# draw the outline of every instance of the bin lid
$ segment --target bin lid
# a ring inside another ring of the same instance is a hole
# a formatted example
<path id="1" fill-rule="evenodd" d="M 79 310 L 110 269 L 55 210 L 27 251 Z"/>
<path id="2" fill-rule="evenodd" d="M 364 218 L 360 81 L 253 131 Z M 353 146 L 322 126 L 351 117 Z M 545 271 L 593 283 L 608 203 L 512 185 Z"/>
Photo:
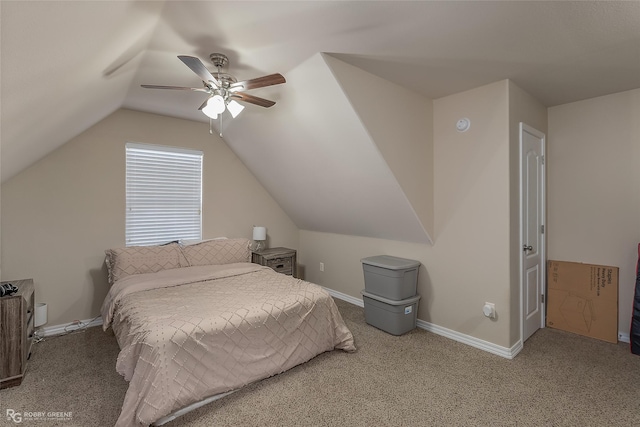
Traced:
<path id="1" fill-rule="evenodd" d="M 364 296 L 377 301 L 382 302 L 389 305 L 396 306 L 407 305 L 412 304 L 420 300 L 421 295 L 417 294 L 411 297 L 401 300 L 392 300 L 378 295 L 372 294 L 366 291 L 367 290 L 362 290 L 361 293 Z"/>
<path id="2" fill-rule="evenodd" d="M 421 265 L 419 261 L 407 259 L 386 255 L 380 255 L 361 259 L 361 263 L 365 264 L 383 268 L 391 270 L 399 270 L 417 267 Z"/>

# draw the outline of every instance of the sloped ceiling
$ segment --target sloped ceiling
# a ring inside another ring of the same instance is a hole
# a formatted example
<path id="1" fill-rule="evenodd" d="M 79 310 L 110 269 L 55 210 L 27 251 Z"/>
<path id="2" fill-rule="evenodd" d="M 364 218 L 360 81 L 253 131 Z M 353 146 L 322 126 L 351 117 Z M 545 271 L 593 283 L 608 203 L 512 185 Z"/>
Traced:
<path id="1" fill-rule="evenodd" d="M 430 238 L 402 189 L 342 90 L 321 54 L 317 54 L 288 73 L 288 84 L 280 90 L 281 101 L 278 114 L 259 113 L 244 122 L 234 121 L 224 132 L 230 146 L 300 228 L 308 230 L 365 236 L 421 243 L 430 243 Z"/>
<path id="2" fill-rule="evenodd" d="M 388 216 L 385 226 L 392 238 L 404 239 L 405 234 L 425 236 L 424 228 L 408 217 L 416 214 L 393 176 L 353 108 L 319 61 L 321 51 L 433 100 L 508 77 L 544 104 L 550 106 L 640 87 L 640 2 L 438 2 L 333 1 L 307 2 L 243 2 L 231 1 L 167 2 L 117 1 L 0 1 L 1 174 L 3 182 L 121 107 L 201 121 L 207 120 L 197 109 L 204 99 L 201 93 L 141 89 L 140 84 L 199 86 L 199 79 L 176 58 L 177 54 L 195 55 L 206 61 L 211 52 L 224 52 L 231 60 L 229 71 L 241 80 L 279 72 L 291 81 L 285 85 L 251 92 L 279 103 L 269 110 L 249 105 L 240 117 L 227 125 L 224 139 L 263 182 L 301 228 L 368 235 L 381 224 L 377 222 L 361 224 L 346 219 L 372 215 L 372 194 L 366 187 L 387 188 L 400 212 L 380 212 Z M 268 159 L 283 167 L 266 173 L 260 164 L 267 149 L 281 154 Z M 358 196 L 367 201 L 361 209 L 339 206 L 339 200 Z M 336 165 L 342 176 L 338 183 L 326 169 L 308 167 L 322 162 Z M 322 153 L 305 151 L 304 140 L 326 145 Z M 342 148 L 335 141 L 353 135 L 353 146 Z M 395 230 L 394 225 L 407 220 L 407 229 Z M 316 196 L 317 200 L 301 197 L 303 191 Z M 293 142 L 302 144 L 299 148 L 286 150 Z M 292 126 L 293 120 L 300 120 L 305 126 Z M 255 143 L 270 144 L 257 150 Z"/>
<path id="3" fill-rule="evenodd" d="M 141 59 L 159 20 L 162 5 L 154 2 L 61 2 L 1 1 L 0 5 L 1 115 L 1 172 L 3 181 L 30 165 L 122 106 Z"/>

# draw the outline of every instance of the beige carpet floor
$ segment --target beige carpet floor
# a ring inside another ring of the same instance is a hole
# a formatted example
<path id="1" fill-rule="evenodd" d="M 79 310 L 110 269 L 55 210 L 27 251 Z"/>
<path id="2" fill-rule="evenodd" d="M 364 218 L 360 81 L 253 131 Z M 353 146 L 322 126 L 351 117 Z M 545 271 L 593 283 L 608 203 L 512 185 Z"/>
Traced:
<path id="1" fill-rule="evenodd" d="M 251 385 L 231 395 L 196 410 L 165 425 L 170 426 L 549 426 L 640 426 L 640 357 L 630 353 L 628 344 L 611 344 L 552 329 L 542 329 L 528 340 L 522 352 L 513 360 L 508 360 L 419 329 L 399 337 L 391 336 L 364 323 L 363 309 L 342 301 L 336 301 L 347 324 L 354 334 L 358 351 L 352 354 L 336 351 L 325 353 L 287 372 Z M 115 371 L 115 360 L 119 351 L 115 338 L 98 328 L 90 328 L 83 332 L 48 338 L 35 346 L 22 386 L 0 392 L 1 425 L 16 425 L 5 417 L 6 409 L 22 412 L 72 412 L 67 420 L 23 421 L 20 425 L 49 426 L 112 426 L 117 418 L 128 385 Z"/>

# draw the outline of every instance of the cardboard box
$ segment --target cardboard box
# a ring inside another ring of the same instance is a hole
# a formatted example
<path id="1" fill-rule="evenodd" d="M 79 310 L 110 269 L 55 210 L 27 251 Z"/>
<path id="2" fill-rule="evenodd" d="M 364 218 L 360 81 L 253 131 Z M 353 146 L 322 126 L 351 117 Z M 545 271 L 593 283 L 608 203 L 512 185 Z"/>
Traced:
<path id="1" fill-rule="evenodd" d="M 547 326 L 614 343 L 618 341 L 618 267 L 607 266 L 558 261 L 548 261 L 547 296 Z"/>

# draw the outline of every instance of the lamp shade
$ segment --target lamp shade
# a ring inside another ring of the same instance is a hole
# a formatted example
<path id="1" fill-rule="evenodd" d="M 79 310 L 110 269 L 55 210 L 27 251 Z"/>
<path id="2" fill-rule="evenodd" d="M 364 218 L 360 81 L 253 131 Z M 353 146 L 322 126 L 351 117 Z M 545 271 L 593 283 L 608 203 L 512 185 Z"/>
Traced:
<path id="1" fill-rule="evenodd" d="M 203 113 L 213 119 L 217 118 L 217 115 L 222 113 L 225 109 L 225 104 L 224 100 L 222 96 L 217 94 L 208 99 L 205 107 L 201 109 Z"/>
<path id="2" fill-rule="evenodd" d="M 233 118 L 236 118 L 245 107 L 237 102 L 233 100 L 232 100 L 227 103 L 227 109 L 231 114 Z"/>
<path id="3" fill-rule="evenodd" d="M 254 226 L 253 229 L 253 240 L 259 241 L 262 240 L 266 240 L 266 227 L 260 227 Z"/>

